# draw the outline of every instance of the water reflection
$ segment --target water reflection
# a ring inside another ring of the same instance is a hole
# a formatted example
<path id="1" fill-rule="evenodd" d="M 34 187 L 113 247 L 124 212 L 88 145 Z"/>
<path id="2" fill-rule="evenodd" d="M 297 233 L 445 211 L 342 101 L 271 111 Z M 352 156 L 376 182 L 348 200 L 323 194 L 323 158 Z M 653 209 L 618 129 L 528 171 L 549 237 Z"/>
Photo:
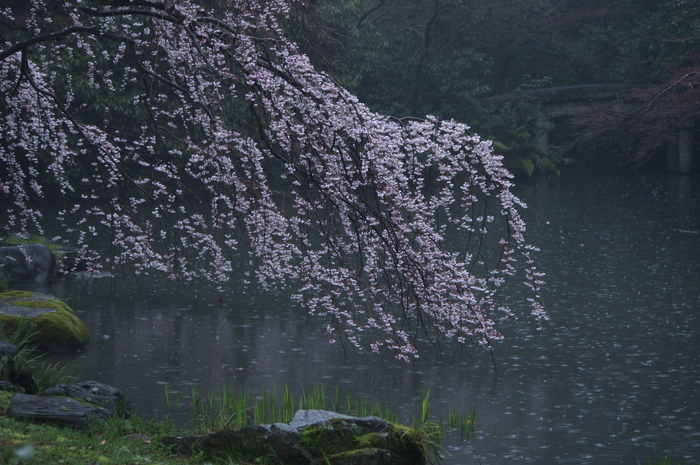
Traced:
<path id="1" fill-rule="evenodd" d="M 700 460 L 700 377 L 698 370 L 700 315 L 699 188 L 696 177 L 636 175 L 611 177 L 540 178 L 519 187 L 519 194 L 533 207 L 528 211 L 529 237 L 541 247 L 540 265 L 547 273 L 546 300 L 553 326 L 538 334 L 524 322 L 508 329 L 508 342 L 497 348 L 495 369 L 488 353 L 446 353 L 409 366 L 383 356 L 342 352 L 341 346 L 327 344 L 322 321 L 310 320 L 281 293 L 255 294 L 229 290 L 220 305 L 216 292 L 202 287 L 187 293 L 172 284 L 146 280 L 139 285 L 124 280 L 115 297 L 109 297 L 109 281 L 68 280 L 46 290 L 69 302 L 91 330 L 94 343 L 72 361 L 86 377 L 123 388 L 141 415 L 165 415 L 164 382 L 186 397 L 192 385 L 205 392 L 212 380 L 256 389 L 286 382 L 297 392 L 318 383 L 350 390 L 356 395 L 393 402 L 405 419 L 427 389 L 431 387 L 434 414 L 445 414 L 448 406 L 476 407 L 478 432 L 470 443 L 451 438 L 445 447 L 453 453 L 447 464 L 587 463 L 604 464 L 635 463 L 662 440 L 674 449 L 674 457 Z"/>

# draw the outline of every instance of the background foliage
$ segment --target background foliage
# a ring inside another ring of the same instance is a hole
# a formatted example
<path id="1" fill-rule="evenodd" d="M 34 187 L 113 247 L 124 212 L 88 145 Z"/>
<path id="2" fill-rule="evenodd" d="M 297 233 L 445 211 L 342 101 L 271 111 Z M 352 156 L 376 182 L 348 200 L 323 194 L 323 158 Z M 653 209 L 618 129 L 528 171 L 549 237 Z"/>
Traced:
<path id="1" fill-rule="evenodd" d="M 662 89 L 698 66 L 698 17 L 700 9 L 696 1 L 609 0 L 575 1 L 534 0 L 513 1 L 441 0 L 400 2 L 384 0 L 316 0 L 320 16 L 334 31 L 336 61 L 346 63 L 337 76 L 374 110 L 401 115 L 435 114 L 440 117 L 469 122 L 476 132 L 499 143 L 509 167 L 519 172 L 557 171 L 576 152 L 546 149 L 537 145 L 535 112 L 539 103 L 532 100 L 515 109 L 490 111 L 478 102 L 481 98 L 539 88 L 591 84 L 631 84 L 650 87 L 647 94 L 634 96 L 641 106 L 660 93 Z M 601 136 L 599 129 L 623 126 L 629 118 L 618 114 L 615 123 L 597 118 L 581 121 L 576 133 L 591 132 Z M 610 141 L 621 140 L 621 133 L 606 139 L 605 147 L 620 154 L 629 154 L 629 137 L 622 137 L 625 143 L 614 146 Z M 662 143 L 667 133 L 657 135 L 651 145 Z M 663 111 L 663 116 L 678 110 L 678 103 Z M 642 151 L 655 148 L 646 143 L 647 147 L 636 144 L 633 149 Z M 684 117 L 695 117 L 696 110 L 683 110 Z"/>

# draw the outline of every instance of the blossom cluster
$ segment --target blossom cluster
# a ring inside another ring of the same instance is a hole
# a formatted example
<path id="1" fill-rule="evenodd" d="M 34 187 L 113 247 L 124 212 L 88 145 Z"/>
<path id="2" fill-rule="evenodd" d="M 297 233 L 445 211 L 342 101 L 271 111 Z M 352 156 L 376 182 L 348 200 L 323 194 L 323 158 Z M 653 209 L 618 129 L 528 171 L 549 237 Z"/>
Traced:
<path id="1" fill-rule="evenodd" d="M 547 317 L 539 298 L 542 273 L 537 271 L 519 211 L 526 207 L 511 191 L 511 177 L 490 145 L 461 123 L 433 118 L 399 119 L 374 113 L 312 63 L 289 38 L 283 21 L 289 20 L 293 0 L 222 0 L 220 11 L 206 10 L 192 0 L 108 2 L 57 2 L 58 13 L 39 0 L 32 0 L 30 13 L 0 10 L 0 21 L 24 33 L 0 37 L 0 191 L 11 203 L 5 226 L 26 232 L 42 227 L 41 209 L 31 207 L 52 191 L 65 201 L 58 214 L 66 229 L 62 238 L 78 244 L 92 267 L 131 264 L 138 273 L 162 272 L 185 283 L 201 277 L 224 284 L 232 276 L 232 251 L 248 251 L 251 271 L 262 286 L 285 286 L 314 315 L 327 318 L 329 337 L 347 340 L 362 350 L 389 350 L 405 361 L 419 356 L 419 344 L 446 338 L 464 344 L 471 340 L 487 347 L 502 337 L 497 323 L 517 316 L 504 299 L 504 283 L 516 279 L 526 282 L 533 319 L 542 323 Z"/>

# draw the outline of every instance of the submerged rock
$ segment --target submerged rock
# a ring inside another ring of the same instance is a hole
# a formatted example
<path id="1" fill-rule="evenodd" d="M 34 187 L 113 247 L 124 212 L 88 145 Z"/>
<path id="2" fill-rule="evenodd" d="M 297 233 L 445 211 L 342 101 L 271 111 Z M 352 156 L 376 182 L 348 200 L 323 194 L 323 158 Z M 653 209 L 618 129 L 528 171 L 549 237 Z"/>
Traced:
<path id="1" fill-rule="evenodd" d="M 38 345 L 40 350 L 65 350 L 82 348 L 89 343 L 89 335 L 85 324 L 78 318 L 67 304 L 50 295 L 24 291 L 10 291 L 0 293 L 0 321 L 2 325 L 2 331 L 6 334 L 11 334 L 23 321 L 27 323 L 29 329 L 37 333 L 32 342 Z"/>

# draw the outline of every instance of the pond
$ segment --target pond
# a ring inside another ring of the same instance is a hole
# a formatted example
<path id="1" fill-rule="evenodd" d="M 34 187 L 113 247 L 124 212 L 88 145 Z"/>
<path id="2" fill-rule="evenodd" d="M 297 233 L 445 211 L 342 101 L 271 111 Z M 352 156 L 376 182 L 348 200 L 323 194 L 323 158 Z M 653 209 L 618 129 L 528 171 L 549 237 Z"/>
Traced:
<path id="1" fill-rule="evenodd" d="M 256 392 L 287 383 L 296 394 L 317 384 L 361 397 L 392 403 L 405 420 L 412 408 L 418 409 L 424 393 L 430 388 L 433 416 L 445 416 L 449 408 L 476 409 L 476 431 L 472 440 L 448 437 L 446 464 L 633 464 L 653 452 L 660 442 L 673 449 L 675 458 L 699 462 L 700 458 L 700 182 L 694 176 L 626 174 L 527 179 L 515 191 L 531 205 L 526 214 L 529 240 L 542 248 L 537 256 L 548 283 L 543 296 L 553 324 L 538 334 L 524 321 L 509 328 L 507 342 L 499 344 L 493 357 L 479 349 L 427 357 L 410 366 L 389 357 L 342 351 L 340 344 L 329 344 L 324 334 L 324 322 L 309 318 L 282 293 L 262 293 L 232 289 L 221 296 L 209 288 L 184 289 L 156 279 L 116 281 L 116 292 L 110 294 L 109 280 L 66 279 L 40 289 L 67 301 L 91 330 L 93 344 L 82 353 L 58 357 L 71 363 L 83 379 L 93 379 L 123 389 L 140 416 L 162 418 L 168 413 L 164 392 L 166 384 L 186 402 L 193 385 L 203 392 L 224 382 Z"/>

